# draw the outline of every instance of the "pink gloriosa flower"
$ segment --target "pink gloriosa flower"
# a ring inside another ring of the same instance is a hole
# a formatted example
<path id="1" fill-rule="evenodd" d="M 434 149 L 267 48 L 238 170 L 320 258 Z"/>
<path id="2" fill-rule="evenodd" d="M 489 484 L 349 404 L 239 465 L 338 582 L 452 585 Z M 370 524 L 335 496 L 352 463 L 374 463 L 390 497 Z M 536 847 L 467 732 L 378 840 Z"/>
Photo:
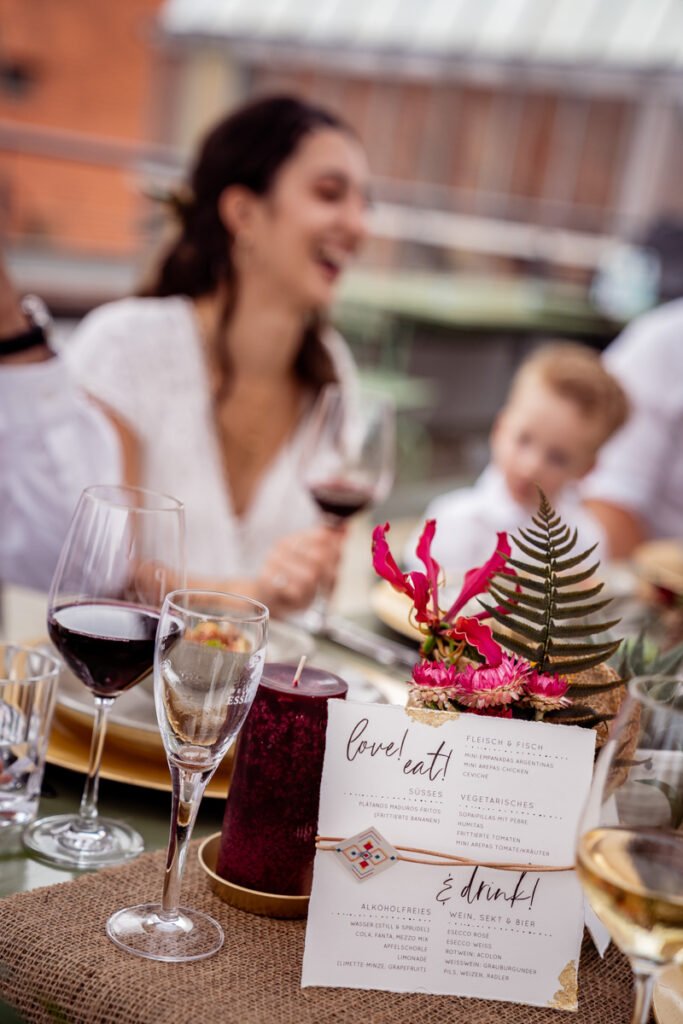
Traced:
<path id="1" fill-rule="evenodd" d="M 372 542 L 372 550 L 373 566 L 377 574 L 388 582 L 396 590 L 407 595 L 412 600 L 418 622 L 431 625 L 438 623 L 438 596 L 436 579 L 440 570 L 438 564 L 429 558 L 429 550 L 435 527 L 435 521 L 431 520 L 426 523 L 419 545 L 428 558 L 429 564 L 426 563 L 427 574 L 417 571 L 405 574 L 401 572 L 391 552 L 386 537 L 391 525 L 387 524 L 376 526 L 373 531 Z M 431 599 L 432 611 L 427 610 Z"/>
<path id="2" fill-rule="evenodd" d="M 490 581 L 497 572 L 503 571 L 511 550 L 506 532 L 498 533 L 496 549 L 491 557 L 483 566 L 470 570 L 466 575 L 461 592 L 445 614 L 440 611 L 438 590 L 441 567 L 430 553 L 436 529 L 436 521 L 431 519 L 426 521 L 415 551 L 425 567 L 425 571 L 402 573 L 391 552 L 386 536 L 390 528 L 389 524 L 377 525 L 373 531 L 372 544 L 373 566 L 377 574 L 388 582 L 396 590 L 409 596 L 414 604 L 416 621 L 437 631 L 441 631 L 442 624 L 452 624 L 458 613 L 470 599 L 486 591 Z M 486 617 L 486 612 L 477 614 L 476 619 Z M 487 655 L 477 644 L 472 643 L 482 654 Z M 490 656 L 495 657 L 493 648 L 489 648 Z M 481 641 L 485 639 L 485 634 L 479 634 Z M 472 621 L 468 618 L 459 621 Z"/>
<path id="3" fill-rule="evenodd" d="M 468 571 L 465 576 L 463 586 L 458 596 L 446 614 L 445 618 L 451 621 L 470 599 L 486 591 L 490 581 L 497 572 L 504 571 L 507 560 L 512 552 L 506 532 L 498 532 L 496 550 L 486 563 L 480 567 Z"/>
<path id="4" fill-rule="evenodd" d="M 457 642 L 464 641 L 483 655 L 488 666 L 494 667 L 500 664 L 503 656 L 503 650 L 494 638 L 490 628 L 474 618 L 459 617 L 451 628 L 446 631 L 444 635 Z"/>

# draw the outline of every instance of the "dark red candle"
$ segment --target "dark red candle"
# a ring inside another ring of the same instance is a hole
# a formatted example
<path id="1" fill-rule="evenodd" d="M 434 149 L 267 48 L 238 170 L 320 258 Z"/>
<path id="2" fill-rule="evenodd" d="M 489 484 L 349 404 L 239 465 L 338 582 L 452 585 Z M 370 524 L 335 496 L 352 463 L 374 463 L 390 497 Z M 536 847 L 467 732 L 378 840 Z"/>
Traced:
<path id="1" fill-rule="evenodd" d="M 216 872 L 232 883 L 262 892 L 286 895 L 306 895 L 310 893 L 327 722 L 327 701 L 331 698 L 346 698 L 347 684 L 338 677 L 314 667 L 304 669 L 297 685 L 293 685 L 295 666 L 269 663 L 265 668 L 252 708 L 241 731 L 236 750 L 234 770 L 226 807 Z"/>

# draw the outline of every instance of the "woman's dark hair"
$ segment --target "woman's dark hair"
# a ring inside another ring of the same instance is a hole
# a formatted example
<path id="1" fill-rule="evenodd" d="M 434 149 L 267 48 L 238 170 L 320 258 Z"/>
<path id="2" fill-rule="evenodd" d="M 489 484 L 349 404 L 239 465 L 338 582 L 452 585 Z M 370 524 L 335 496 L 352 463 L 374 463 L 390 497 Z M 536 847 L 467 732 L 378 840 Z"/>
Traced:
<path id="1" fill-rule="evenodd" d="M 226 297 L 219 325 L 219 335 L 223 334 L 234 308 L 238 284 L 232 259 L 233 238 L 221 220 L 218 207 L 220 196 L 227 187 L 239 184 L 260 197 L 268 193 L 280 168 L 294 153 L 304 138 L 318 130 L 330 128 L 352 133 L 350 128 L 332 113 L 292 97 L 281 96 L 260 99 L 243 106 L 217 124 L 205 138 L 190 176 L 188 198 L 176 197 L 173 204 L 181 224 L 180 233 L 165 253 L 151 279 L 139 294 L 149 296 L 183 295 L 196 298 L 213 293 L 221 286 Z M 336 377 L 330 356 L 320 340 L 320 323 L 313 323 L 305 330 L 295 369 L 300 378 L 317 389 Z M 229 359 L 222 346 L 216 346 L 216 355 L 225 387 L 230 374 Z"/>

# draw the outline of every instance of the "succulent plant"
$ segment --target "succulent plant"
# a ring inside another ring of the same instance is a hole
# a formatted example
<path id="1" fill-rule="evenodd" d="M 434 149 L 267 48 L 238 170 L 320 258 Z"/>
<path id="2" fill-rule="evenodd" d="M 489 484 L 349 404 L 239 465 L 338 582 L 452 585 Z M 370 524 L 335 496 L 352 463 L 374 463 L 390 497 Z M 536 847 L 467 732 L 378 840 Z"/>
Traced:
<path id="1" fill-rule="evenodd" d="M 620 677 L 625 681 L 637 676 L 646 675 L 674 675 L 683 665 L 683 642 L 665 651 L 660 651 L 656 645 L 646 638 L 645 633 L 641 632 L 636 638 L 624 641 L 618 655 L 614 661 L 615 668 Z"/>

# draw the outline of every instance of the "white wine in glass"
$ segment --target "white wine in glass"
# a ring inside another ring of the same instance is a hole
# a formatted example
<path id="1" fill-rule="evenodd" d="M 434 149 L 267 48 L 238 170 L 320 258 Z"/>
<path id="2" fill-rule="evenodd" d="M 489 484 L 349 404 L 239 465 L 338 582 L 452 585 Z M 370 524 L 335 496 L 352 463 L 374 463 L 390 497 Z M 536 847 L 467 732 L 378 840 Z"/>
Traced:
<path id="1" fill-rule="evenodd" d="M 157 631 L 154 662 L 156 712 L 171 774 L 173 794 L 172 818 L 161 902 L 137 905 L 116 912 L 107 923 L 107 934 L 119 948 L 141 957 L 168 962 L 186 962 L 211 956 L 221 948 L 224 938 L 220 924 L 202 912 L 179 906 L 180 885 L 188 846 L 205 787 L 237 735 L 249 711 L 262 674 L 267 640 L 268 608 L 240 595 L 184 590 L 169 594 L 163 606 Z"/>
<path id="2" fill-rule="evenodd" d="M 632 1024 L 645 1024 L 649 1020 L 655 979 L 660 968 L 683 957 L 683 802 L 683 679 L 645 676 L 629 683 L 629 694 L 598 759 L 591 792 L 581 825 L 577 849 L 577 872 L 594 911 L 606 927 L 617 946 L 628 956 L 634 972 L 636 995 Z"/>

